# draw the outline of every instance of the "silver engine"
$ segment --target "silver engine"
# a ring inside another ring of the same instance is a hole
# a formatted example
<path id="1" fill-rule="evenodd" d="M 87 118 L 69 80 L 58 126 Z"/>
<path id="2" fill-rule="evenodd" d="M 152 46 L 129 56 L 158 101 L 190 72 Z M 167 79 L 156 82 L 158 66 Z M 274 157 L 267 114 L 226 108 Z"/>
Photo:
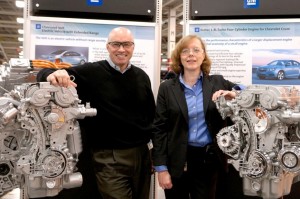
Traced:
<path id="1" fill-rule="evenodd" d="M 235 168 L 243 179 L 243 190 L 245 195 L 258 196 L 268 199 L 274 198 L 279 198 L 290 193 L 292 184 L 299 181 L 300 165 L 300 93 L 296 88 L 292 87 L 277 88 L 270 86 L 264 86 L 252 85 L 239 93 L 235 99 L 226 101 L 224 97 L 220 97 L 216 102 L 217 107 L 223 119 L 230 117 L 234 125 L 223 128 L 217 135 L 217 141 L 221 150 L 230 157 L 229 161 Z"/>
<path id="2" fill-rule="evenodd" d="M 96 116 L 96 109 L 90 108 L 88 103 L 86 106 L 80 104 L 75 88 L 54 87 L 47 82 L 40 83 L 22 84 L 18 86 L 13 90 L 0 97 L 0 196 L 15 188 L 21 188 L 21 198 L 33 198 L 51 196 L 57 195 L 62 189 L 78 187 L 82 185 L 82 177 L 80 173 L 76 171 L 76 164 L 78 161 L 78 156 L 82 150 L 80 129 L 77 119 L 81 119 L 87 116 Z"/>

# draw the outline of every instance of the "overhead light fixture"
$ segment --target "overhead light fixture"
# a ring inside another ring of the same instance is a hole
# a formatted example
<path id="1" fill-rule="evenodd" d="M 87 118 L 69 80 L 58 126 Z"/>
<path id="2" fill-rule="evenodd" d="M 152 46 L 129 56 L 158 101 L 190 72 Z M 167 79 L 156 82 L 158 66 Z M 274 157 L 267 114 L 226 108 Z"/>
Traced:
<path id="1" fill-rule="evenodd" d="M 22 29 L 18 29 L 18 33 L 20 34 L 24 34 L 24 30 Z"/>
<path id="2" fill-rule="evenodd" d="M 18 23 L 24 23 L 24 19 L 22 18 L 18 18 L 16 19 Z"/>
<path id="3" fill-rule="evenodd" d="M 183 25 L 183 20 L 182 20 L 178 23 L 181 25 Z"/>
<path id="4" fill-rule="evenodd" d="M 24 8 L 25 4 L 25 2 L 23 1 L 16 0 L 15 5 L 20 8 Z"/>
<path id="5" fill-rule="evenodd" d="M 18 41 L 23 42 L 24 40 L 24 38 L 20 37 L 18 37 Z"/>

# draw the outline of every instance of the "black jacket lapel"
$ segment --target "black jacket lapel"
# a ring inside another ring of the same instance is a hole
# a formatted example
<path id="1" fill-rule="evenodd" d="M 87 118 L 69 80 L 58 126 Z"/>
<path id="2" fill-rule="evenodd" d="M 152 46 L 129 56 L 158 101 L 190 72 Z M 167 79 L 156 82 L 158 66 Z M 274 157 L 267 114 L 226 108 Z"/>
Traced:
<path id="1" fill-rule="evenodd" d="M 188 110 L 185 97 L 184 90 L 181 85 L 178 77 L 174 79 L 174 84 L 172 86 L 172 90 L 174 94 L 176 100 L 179 106 L 186 121 L 188 124 Z"/>
<path id="2" fill-rule="evenodd" d="M 212 97 L 212 93 L 213 85 L 210 81 L 210 80 L 209 76 L 204 75 L 202 87 L 203 93 L 203 102 L 204 112 L 205 116 L 208 108 L 208 106 L 209 102 Z"/>

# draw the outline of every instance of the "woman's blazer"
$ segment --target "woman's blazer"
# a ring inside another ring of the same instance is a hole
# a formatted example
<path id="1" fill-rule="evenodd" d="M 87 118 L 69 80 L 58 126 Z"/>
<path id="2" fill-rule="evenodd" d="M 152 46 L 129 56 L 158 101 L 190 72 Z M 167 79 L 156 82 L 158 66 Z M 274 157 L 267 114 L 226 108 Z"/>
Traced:
<path id="1" fill-rule="evenodd" d="M 154 166 L 166 165 L 171 176 L 175 177 L 179 177 L 183 172 L 186 159 L 188 140 L 188 110 L 183 87 L 180 82 L 179 77 L 164 81 L 160 86 L 158 91 L 156 113 L 154 124 L 153 147 L 153 162 Z M 224 79 L 222 75 L 213 75 L 209 76 L 204 76 L 202 81 L 203 91 L 203 104 L 206 123 L 216 146 L 217 146 L 215 138 L 220 129 L 226 126 L 226 122 L 221 117 L 217 109 L 215 104 L 212 100 L 212 95 L 217 91 L 221 89 L 224 90 L 231 90 L 236 84 Z M 217 153 L 222 153 L 219 149 Z"/>

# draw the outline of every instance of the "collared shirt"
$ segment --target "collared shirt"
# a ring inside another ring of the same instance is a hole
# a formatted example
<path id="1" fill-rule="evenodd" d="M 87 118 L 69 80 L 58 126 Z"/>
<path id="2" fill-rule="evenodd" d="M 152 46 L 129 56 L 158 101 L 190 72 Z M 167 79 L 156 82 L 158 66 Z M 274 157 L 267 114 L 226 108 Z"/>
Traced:
<path id="1" fill-rule="evenodd" d="M 123 74 L 124 73 L 131 68 L 132 65 L 130 61 L 129 62 L 128 66 L 126 68 L 123 72 L 121 72 L 120 67 L 113 63 L 111 59 L 110 58 L 109 56 L 106 60 L 112 68 L 113 68 Z"/>
<path id="2" fill-rule="evenodd" d="M 203 77 L 202 72 L 197 81 L 192 87 L 185 83 L 183 79 L 182 74 L 180 74 L 179 78 L 180 82 L 183 86 L 188 109 L 189 126 L 188 139 L 188 144 L 192 146 L 201 147 L 203 147 L 212 142 L 212 139 L 208 130 L 207 123 L 206 125 L 203 103 L 203 94 L 202 81 Z"/>

